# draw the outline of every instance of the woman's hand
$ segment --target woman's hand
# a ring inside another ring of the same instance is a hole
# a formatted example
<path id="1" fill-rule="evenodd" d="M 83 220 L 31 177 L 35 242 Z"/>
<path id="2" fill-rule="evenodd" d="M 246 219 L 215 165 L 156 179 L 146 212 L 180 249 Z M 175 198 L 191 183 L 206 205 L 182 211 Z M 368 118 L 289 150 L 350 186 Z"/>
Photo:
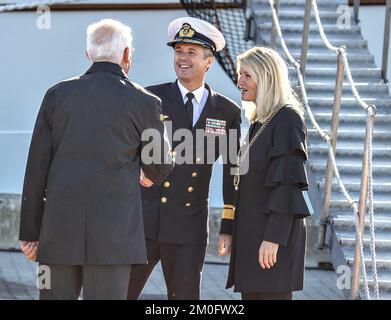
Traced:
<path id="1" fill-rule="evenodd" d="M 268 269 L 272 268 L 277 261 L 277 254 L 279 246 L 278 244 L 266 241 L 263 241 L 260 247 L 259 252 L 259 262 L 262 269 L 268 268 L 266 269 Z"/>
<path id="2" fill-rule="evenodd" d="M 22 251 L 26 256 L 29 260 L 34 261 L 36 260 L 37 253 L 39 242 L 37 241 L 20 241 L 20 247 Z"/>
<path id="3" fill-rule="evenodd" d="M 218 251 L 219 256 L 226 256 L 230 254 L 231 250 L 232 240 L 232 236 L 227 234 L 222 234 L 219 236 Z"/>

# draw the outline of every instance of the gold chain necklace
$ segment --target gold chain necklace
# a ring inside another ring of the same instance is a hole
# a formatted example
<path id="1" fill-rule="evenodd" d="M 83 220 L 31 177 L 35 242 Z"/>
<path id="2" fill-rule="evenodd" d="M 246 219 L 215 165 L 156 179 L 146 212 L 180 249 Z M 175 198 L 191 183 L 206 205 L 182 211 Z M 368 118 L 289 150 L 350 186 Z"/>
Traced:
<path id="1" fill-rule="evenodd" d="M 282 107 L 286 106 L 284 105 L 280 105 L 282 106 L 277 107 L 273 112 L 265 121 L 262 125 L 261 127 L 256 133 L 247 146 L 246 142 L 249 137 L 250 131 L 248 131 L 245 141 L 243 145 L 239 150 L 237 156 L 236 166 L 234 178 L 233 183 L 236 191 L 237 189 L 238 191 L 240 180 L 240 168 L 242 164 L 243 160 L 249 152 L 250 148 L 261 134 L 267 126 L 269 123 Z"/>

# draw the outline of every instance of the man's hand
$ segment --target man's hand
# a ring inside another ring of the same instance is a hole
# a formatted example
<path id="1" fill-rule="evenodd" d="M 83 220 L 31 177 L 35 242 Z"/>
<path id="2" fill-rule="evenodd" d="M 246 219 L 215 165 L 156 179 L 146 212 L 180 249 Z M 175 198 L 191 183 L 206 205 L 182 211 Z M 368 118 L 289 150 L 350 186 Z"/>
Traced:
<path id="1" fill-rule="evenodd" d="M 260 247 L 259 252 L 259 263 L 262 269 L 268 268 L 266 269 L 268 269 L 272 268 L 277 261 L 277 254 L 279 246 L 278 244 L 266 241 L 263 241 Z"/>
<path id="2" fill-rule="evenodd" d="M 219 256 L 226 256 L 230 254 L 231 253 L 232 237 L 231 235 L 225 234 L 221 234 L 219 237 L 218 252 Z"/>
<path id="3" fill-rule="evenodd" d="M 141 168 L 140 173 L 140 184 L 144 187 L 148 188 L 152 186 L 153 184 L 153 182 L 145 176 L 143 171 Z"/>
<path id="4" fill-rule="evenodd" d="M 20 247 L 22 251 L 26 256 L 29 260 L 35 261 L 36 259 L 39 242 L 37 241 L 20 241 Z"/>

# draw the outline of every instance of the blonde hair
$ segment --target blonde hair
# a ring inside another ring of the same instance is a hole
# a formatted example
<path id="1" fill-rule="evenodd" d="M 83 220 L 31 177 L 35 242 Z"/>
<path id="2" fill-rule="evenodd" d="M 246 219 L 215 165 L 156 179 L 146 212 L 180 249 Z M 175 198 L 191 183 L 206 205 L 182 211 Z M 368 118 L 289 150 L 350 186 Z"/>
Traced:
<path id="1" fill-rule="evenodd" d="M 273 110 L 279 106 L 288 104 L 297 111 L 302 118 L 304 117 L 304 110 L 292 88 L 290 82 L 287 64 L 275 50 L 269 48 L 256 46 L 237 56 L 237 69 L 238 75 L 241 68 L 249 74 L 257 86 L 257 94 L 255 103 L 243 103 L 247 116 L 251 122 L 255 121 L 264 122 L 273 112 Z"/>
<path id="2" fill-rule="evenodd" d="M 125 48 L 129 48 L 129 59 L 131 59 L 132 51 L 132 35 L 131 28 L 118 21 L 111 19 L 105 19 L 89 25 L 87 29 L 87 51 L 91 61 L 95 62 L 106 61 L 118 64 L 120 64 L 124 53 Z"/>

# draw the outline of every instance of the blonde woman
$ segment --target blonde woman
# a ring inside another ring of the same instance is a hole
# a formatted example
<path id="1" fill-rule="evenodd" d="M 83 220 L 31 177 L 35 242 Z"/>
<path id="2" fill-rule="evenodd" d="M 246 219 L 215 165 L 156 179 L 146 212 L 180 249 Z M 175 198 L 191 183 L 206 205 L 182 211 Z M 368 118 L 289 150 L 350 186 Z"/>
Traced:
<path id="1" fill-rule="evenodd" d="M 220 255 L 231 253 L 231 258 L 227 288 L 234 286 L 235 291 L 242 293 L 242 299 L 279 300 L 291 300 L 293 291 L 302 290 L 303 286 L 306 239 L 305 217 L 310 215 L 302 193 L 308 187 L 305 165 L 307 159 L 306 126 L 303 117 L 303 109 L 293 93 L 288 76 L 288 69 L 286 63 L 274 50 L 263 47 L 255 47 L 238 56 L 238 85 L 241 91 L 241 99 L 253 106 L 247 110 L 251 125 L 249 131 L 249 140 L 242 147 L 240 155 L 240 175 L 235 178 L 235 189 L 238 197 L 233 228 L 232 243 L 229 235 L 220 235 Z"/>

